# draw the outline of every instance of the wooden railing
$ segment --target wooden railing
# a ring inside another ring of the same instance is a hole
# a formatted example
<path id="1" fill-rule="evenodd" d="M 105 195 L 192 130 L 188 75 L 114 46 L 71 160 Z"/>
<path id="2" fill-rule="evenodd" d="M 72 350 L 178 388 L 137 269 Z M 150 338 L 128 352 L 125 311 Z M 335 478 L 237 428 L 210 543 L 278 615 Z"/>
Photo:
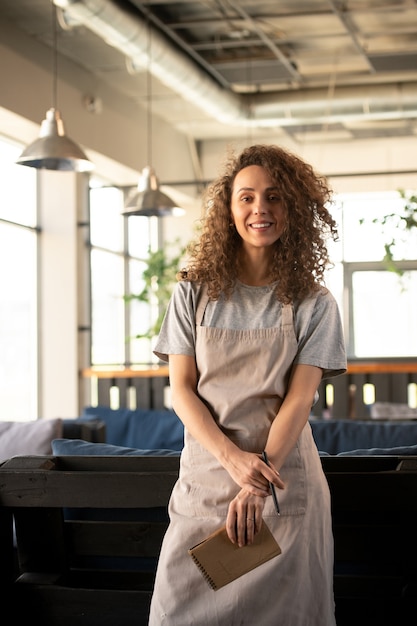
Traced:
<path id="1" fill-rule="evenodd" d="M 90 368 L 83 370 L 82 377 L 90 382 L 90 404 L 95 405 L 111 406 L 113 408 L 125 407 L 129 408 L 160 409 L 166 407 L 166 390 L 169 386 L 169 373 L 168 366 L 162 365 L 150 365 L 136 368 L 110 369 Z"/>
<path id="2" fill-rule="evenodd" d="M 417 361 L 395 361 L 380 360 L 376 361 L 353 361 L 348 363 L 347 374 L 331 379 L 324 380 L 321 384 L 319 390 L 319 399 L 313 410 L 315 417 L 325 417 L 359 419 L 366 419 L 370 417 L 370 405 L 375 402 L 383 402 L 415 405 L 417 394 Z"/>
<path id="3" fill-rule="evenodd" d="M 319 389 L 319 399 L 313 409 L 314 416 L 320 418 L 338 418 L 365 419 L 370 417 L 370 405 L 374 402 L 385 402 L 415 405 L 417 397 L 417 360 L 386 360 L 364 361 L 349 361 L 347 374 L 323 381 Z M 85 383 L 89 381 L 91 404 L 105 406 L 135 408 L 152 408 L 159 409 L 169 406 L 169 371 L 167 365 L 156 365 L 139 368 L 111 369 L 88 368 L 81 373 Z"/>

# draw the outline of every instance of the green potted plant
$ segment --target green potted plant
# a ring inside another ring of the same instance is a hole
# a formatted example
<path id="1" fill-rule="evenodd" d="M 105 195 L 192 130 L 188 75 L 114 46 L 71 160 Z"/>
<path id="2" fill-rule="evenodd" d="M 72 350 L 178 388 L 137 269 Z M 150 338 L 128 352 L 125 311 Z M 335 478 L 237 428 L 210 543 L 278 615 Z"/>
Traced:
<path id="1" fill-rule="evenodd" d="M 135 338 L 146 338 L 151 339 L 159 334 L 162 322 L 176 279 L 176 275 L 180 268 L 179 264 L 185 252 L 185 246 L 179 246 L 179 241 L 178 239 L 171 243 L 165 244 L 165 246 L 154 251 L 149 250 L 149 255 L 146 260 L 147 266 L 142 275 L 142 279 L 144 283 L 143 287 L 140 292 L 129 294 L 125 296 L 125 301 L 130 301 L 135 300 L 146 303 L 150 306 L 156 306 L 158 311 L 156 320 L 145 333 L 135 335 Z M 169 255 L 168 250 L 173 247 L 177 248 L 173 254 Z"/>

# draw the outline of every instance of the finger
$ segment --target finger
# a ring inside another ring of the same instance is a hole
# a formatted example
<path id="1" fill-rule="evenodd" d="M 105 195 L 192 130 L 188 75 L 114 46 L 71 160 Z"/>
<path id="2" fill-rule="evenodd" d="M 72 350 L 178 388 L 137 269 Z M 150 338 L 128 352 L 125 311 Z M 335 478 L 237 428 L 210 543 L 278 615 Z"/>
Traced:
<path id="1" fill-rule="evenodd" d="M 262 467 L 261 465 L 261 471 L 263 476 L 268 482 L 272 482 L 275 486 L 281 489 L 285 489 L 285 484 L 282 479 L 279 472 L 271 465 L 266 465 L 264 462 Z"/>
<path id="2" fill-rule="evenodd" d="M 256 530 L 256 518 L 254 517 L 247 517 L 246 520 L 246 543 L 249 544 L 253 543 L 254 538 Z"/>
<path id="3" fill-rule="evenodd" d="M 226 519 L 226 531 L 229 538 L 231 542 L 235 544 L 238 540 L 237 531 L 237 517 L 235 512 L 233 512 L 229 511 L 229 512 Z"/>
<path id="4" fill-rule="evenodd" d="M 237 521 L 237 542 L 239 547 L 243 547 L 247 541 L 247 524 L 246 513 L 242 513 L 244 514 L 238 516 Z M 253 527 L 253 521 L 252 524 Z"/>
<path id="5" fill-rule="evenodd" d="M 255 522 L 254 527 L 254 534 L 256 534 L 260 530 L 262 523 L 262 511 L 258 513 L 255 510 L 254 515 Z"/>
<path id="6" fill-rule="evenodd" d="M 280 489 L 285 489 L 285 484 L 278 472 L 274 480 L 271 481 L 274 485 Z"/>

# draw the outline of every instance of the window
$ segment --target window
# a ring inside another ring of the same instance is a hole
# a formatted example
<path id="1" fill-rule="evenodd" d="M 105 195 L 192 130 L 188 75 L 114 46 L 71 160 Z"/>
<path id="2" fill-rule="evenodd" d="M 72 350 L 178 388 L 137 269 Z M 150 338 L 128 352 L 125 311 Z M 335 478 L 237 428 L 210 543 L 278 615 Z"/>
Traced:
<path id="1" fill-rule="evenodd" d="M 37 417 L 38 391 L 37 292 L 37 238 L 38 234 L 36 212 L 36 170 L 14 164 L 23 148 L 0 137 L 0 167 L 2 174 L 2 183 L 0 187 L 0 343 L 0 375 L 1 419 L 22 421 Z"/>
<path id="2" fill-rule="evenodd" d="M 126 295 L 140 291 L 142 274 L 146 266 L 146 260 L 151 246 L 158 245 L 158 231 L 152 218 L 134 216 L 127 218 L 123 217 L 124 195 L 122 191 L 114 187 L 94 186 L 93 180 L 90 195 L 92 314 L 92 340 L 91 357 L 93 366 L 108 365 L 147 364 L 155 360 L 152 354 L 150 339 L 136 339 L 135 336 L 147 330 L 151 313 L 147 304 L 124 299 Z"/>
<path id="3" fill-rule="evenodd" d="M 351 321 L 350 325 L 352 337 L 349 345 L 351 353 L 357 358 L 380 357 L 416 357 L 417 352 L 417 262 L 413 270 L 406 271 L 401 280 L 392 272 L 379 269 L 375 270 L 353 264 L 346 264 L 346 282 L 347 290 L 351 295 L 349 303 L 349 317 Z"/>
<path id="4" fill-rule="evenodd" d="M 329 273 L 328 285 L 338 300 L 344 319 L 348 358 L 413 357 L 417 355 L 417 256 L 417 234 L 410 232 L 403 242 L 400 237 L 395 252 L 398 267 L 405 272 L 402 276 L 388 270 L 383 261 L 384 253 L 384 244 L 391 240 L 390 233 L 384 232 L 378 223 L 373 223 L 374 219 L 399 210 L 404 202 L 398 192 L 346 194 L 337 198 L 334 216 L 339 225 L 340 243 L 334 245 L 331 253 L 337 267 Z"/>

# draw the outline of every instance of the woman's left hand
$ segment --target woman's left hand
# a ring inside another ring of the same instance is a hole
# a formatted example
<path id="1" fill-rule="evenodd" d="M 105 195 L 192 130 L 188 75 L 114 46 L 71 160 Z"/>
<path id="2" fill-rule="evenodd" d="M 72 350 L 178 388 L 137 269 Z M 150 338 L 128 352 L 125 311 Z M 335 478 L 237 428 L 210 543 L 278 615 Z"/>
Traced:
<path id="1" fill-rule="evenodd" d="M 226 520 L 226 528 L 229 539 L 234 543 L 237 543 L 241 547 L 253 542 L 255 534 L 260 530 L 262 522 L 262 516 L 265 503 L 265 497 L 260 496 L 256 496 L 243 489 L 242 489 L 229 504 L 228 514 Z"/>

